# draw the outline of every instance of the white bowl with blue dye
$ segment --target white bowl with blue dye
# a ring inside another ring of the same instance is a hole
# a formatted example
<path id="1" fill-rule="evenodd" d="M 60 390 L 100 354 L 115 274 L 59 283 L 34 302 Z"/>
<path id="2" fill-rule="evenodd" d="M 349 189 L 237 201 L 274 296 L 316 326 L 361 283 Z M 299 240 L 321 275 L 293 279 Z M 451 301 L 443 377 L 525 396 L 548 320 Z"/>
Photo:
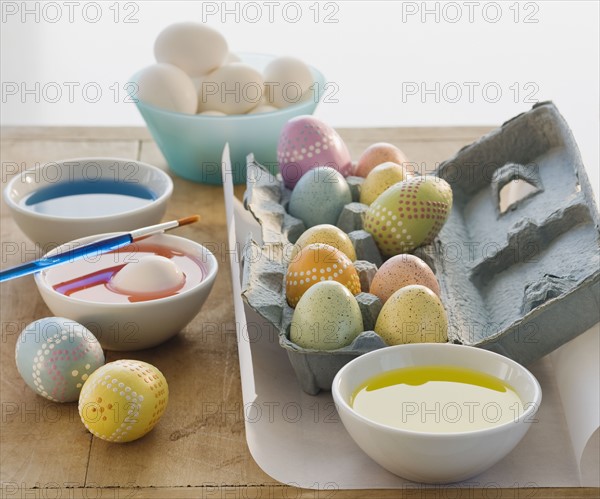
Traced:
<path id="1" fill-rule="evenodd" d="M 78 158 L 48 163 L 36 168 L 25 170 L 10 181 L 4 191 L 4 198 L 15 221 L 26 236 L 38 245 L 46 252 L 66 242 L 83 237 L 108 232 L 127 231 L 161 222 L 173 189 L 173 184 L 169 175 L 159 168 L 138 161 L 118 158 Z"/>

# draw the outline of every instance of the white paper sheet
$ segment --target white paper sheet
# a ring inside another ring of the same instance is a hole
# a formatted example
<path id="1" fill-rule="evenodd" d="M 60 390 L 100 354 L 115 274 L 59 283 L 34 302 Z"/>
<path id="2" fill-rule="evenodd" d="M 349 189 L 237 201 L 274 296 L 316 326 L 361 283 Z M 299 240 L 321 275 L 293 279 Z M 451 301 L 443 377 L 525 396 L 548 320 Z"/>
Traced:
<path id="1" fill-rule="evenodd" d="M 276 330 L 244 305 L 241 296 L 239 261 L 232 260 L 232 275 L 248 447 L 253 457 L 265 472 L 280 482 L 306 488 L 331 489 L 396 488 L 414 489 L 422 486 L 402 479 L 384 470 L 361 451 L 348 435 L 338 417 L 329 392 L 311 396 L 302 392 L 284 350 L 279 346 Z M 488 471 L 456 486 L 475 488 L 577 487 L 598 485 L 600 471 L 598 466 L 600 413 L 598 406 L 600 375 L 599 327 L 595 327 L 554 353 L 528 366 L 543 388 L 543 401 L 534 424 L 515 450 Z M 260 227 L 233 195 L 233 187 L 225 183 L 225 197 L 230 247 L 242 247 L 249 233 L 253 234 L 256 241 L 260 241 Z M 224 169 L 228 168 L 228 159 L 224 156 Z"/>
<path id="2" fill-rule="evenodd" d="M 575 456 L 582 486 L 595 487 L 600 486 L 600 448 L 599 431 L 600 409 L 600 323 L 596 326 L 561 347 L 550 355 L 554 368 L 555 374 L 569 433 Z"/>

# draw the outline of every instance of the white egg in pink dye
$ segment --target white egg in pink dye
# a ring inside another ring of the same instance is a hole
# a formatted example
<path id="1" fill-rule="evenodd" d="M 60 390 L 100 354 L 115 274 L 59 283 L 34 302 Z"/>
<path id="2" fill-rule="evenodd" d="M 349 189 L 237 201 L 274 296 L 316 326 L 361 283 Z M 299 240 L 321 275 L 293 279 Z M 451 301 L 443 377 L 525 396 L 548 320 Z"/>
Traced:
<path id="1" fill-rule="evenodd" d="M 170 259 L 160 255 L 145 255 L 137 261 L 128 263 L 111 278 L 110 285 L 115 291 L 129 295 L 149 293 L 159 293 L 177 290 L 183 286 L 185 282 L 185 276 L 179 267 Z"/>
<path id="2" fill-rule="evenodd" d="M 58 293 L 80 300 L 98 303 L 127 303 L 165 298 L 187 291 L 198 285 L 205 277 L 205 268 L 200 259 L 187 253 L 143 240 L 124 247 L 113 252 L 102 254 L 96 258 L 78 260 L 46 270 L 45 275 L 46 282 Z"/>

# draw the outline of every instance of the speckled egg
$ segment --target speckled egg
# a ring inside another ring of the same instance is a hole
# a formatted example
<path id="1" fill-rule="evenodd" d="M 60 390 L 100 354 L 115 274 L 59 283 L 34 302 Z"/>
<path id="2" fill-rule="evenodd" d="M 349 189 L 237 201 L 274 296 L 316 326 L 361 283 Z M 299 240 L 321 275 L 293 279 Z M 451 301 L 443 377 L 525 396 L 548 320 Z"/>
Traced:
<path id="1" fill-rule="evenodd" d="M 435 275 L 429 266 L 421 259 L 413 255 L 407 254 L 401 254 L 393 257 L 386 261 L 377 271 L 371 283 L 369 292 L 379 297 L 384 304 L 394 292 L 405 286 L 416 284 L 422 285 L 430 289 L 438 296 L 440 296 L 440 290 L 438 282 Z"/>
<path id="2" fill-rule="evenodd" d="M 363 330 L 363 321 L 359 306 L 355 298 L 346 287 L 335 281 L 317 282 L 303 295 L 294 312 L 290 328 L 290 340 L 300 347 L 319 350 L 334 350 L 349 345 Z"/>
<path id="3" fill-rule="evenodd" d="M 336 226 L 328 224 L 321 224 L 312 227 L 304 232 L 292 247 L 289 256 L 289 260 L 292 261 L 296 258 L 301 249 L 313 243 L 318 243 L 327 244 L 339 250 L 347 256 L 352 261 L 356 261 L 356 255 L 354 247 L 348 235 Z"/>
<path id="4" fill-rule="evenodd" d="M 331 167 L 317 167 L 301 178 L 292 192 L 289 203 L 288 210 L 291 215 L 302 220 L 307 228 L 322 224 L 335 224 L 345 205 L 353 202 L 350 188 L 343 176 Z"/>
<path id="5" fill-rule="evenodd" d="M 407 175 L 404 167 L 396 163 L 390 162 L 385 162 L 375 167 L 368 175 L 361 187 L 360 196 L 360 202 L 369 205 L 381 194 L 391 186 L 406 179 Z"/>
<path id="6" fill-rule="evenodd" d="M 24 329 L 17 340 L 15 354 L 17 369 L 28 386 L 39 395 L 56 402 L 70 402 L 78 399 L 83 384 L 94 371 L 104 364 L 105 358 L 99 342 L 91 332 L 79 323 L 62 317 L 48 317 L 33 322 Z"/>
<path id="7" fill-rule="evenodd" d="M 448 341 L 447 334 L 448 327 L 446 311 L 437 295 L 427 287 L 419 285 L 409 285 L 398 290 L 389 298 L 383 306 L 376 322 L 375 331 L 388 345 L 394 345 L 412 343 L 429 343 L 436 342 L 440 343 Z"/>
<path id="8" fill-rule="evenodd" d="M 167 407 L 169 392 L 167 382 L 162 373 L 152 365 L 138 360 L 118 360 L 107 364 L 96 371 L 89 377 L 82 389 L 78 407 L 80 416 L 87 429 L 96 436 L 107 441 L 122 443 L 138 439 L 148 433 L 157 424 Z"/>
<path id="9" fill-rule="evenodd" d="M 361 155 L 354 170 L 354 175 L 363 177 L 367 177 L 370 172 L 377 166 L 386 162 L 392 162 L 398 164 L 402 164 L 408 161 L 408 160 L 404 153 L 397 147 L 391 144 L 383 142 L 373 144 L 366 149 Z"/>
<path id="10" fill-rule="evenodd" d="M 388 256 L 409 252 L 422 245 L 431 243 L 447 219 L 452 205 L 452 191 L 447 181 L 430 175 L 410 178 L 394 185 L 382 193 L 370 206 L 365 215 L 364 229 L 372 235 L 379 249 L 383 255 Z"/>
<path id="11" fill-rule="evenodd" d="M 307 290 L 318 282 L 327 281 L 336 281 L 347 287 L 353 295 L 360 293 L 361 289 L 359 276 L 352 262 L 345 254 L 333 247 L 326 244 L 314 243 L 303 248 L 294 260 L 290 263 L 286 276 L 286 297 L 289 305 L 294 308 L 300 299 Z"/>
<path id="12" fill-rule="evenodd" d="M 313 116 L 300 116 L 289 120 L 283 128 L 278 141 L 277 154 L 280 170 L 286 187 L 293 189 L 304 174 L 317 166 L 329 166 L 340 172 L 344 177 L 351 174 L 352 162 L 348 148 L 336 131 L 328 125 Z"/>

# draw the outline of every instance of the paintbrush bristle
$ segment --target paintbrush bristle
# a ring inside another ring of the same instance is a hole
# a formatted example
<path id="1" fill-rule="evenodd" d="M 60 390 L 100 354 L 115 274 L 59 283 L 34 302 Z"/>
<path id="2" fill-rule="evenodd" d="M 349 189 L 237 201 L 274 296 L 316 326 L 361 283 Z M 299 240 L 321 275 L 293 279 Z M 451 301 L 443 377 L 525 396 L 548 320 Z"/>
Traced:
<path id="1" fill-rule="evenodd" d="M 186 217 L 178 220 L 178 226 L 180 227 L 184 225 L 186 225 L 197 222 L 199 219 L 200 221 L 200 215 L 191 215 L 193 216 Z"/>

